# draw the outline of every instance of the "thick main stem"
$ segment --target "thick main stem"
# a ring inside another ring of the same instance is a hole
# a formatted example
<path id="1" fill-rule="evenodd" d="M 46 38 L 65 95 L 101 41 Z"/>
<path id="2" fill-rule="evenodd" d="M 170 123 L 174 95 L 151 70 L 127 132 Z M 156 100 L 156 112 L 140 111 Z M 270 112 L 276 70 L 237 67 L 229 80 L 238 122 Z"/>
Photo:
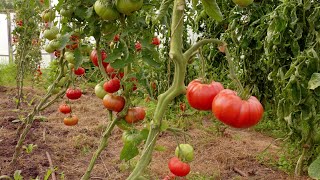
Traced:
<path id="1" fill-rule="evenodd" d="M 185 86 L 184 82 L 186 71 L 186 60 L 182 53 L 183 40 L 182 42 L 183 28 L 183 16 L 185 5 L 185 0 L 174 0 L 173 16 L 171 28 L 172 35 L 171 33 L 170 51 L 169 56 L 173 61 L 175 65 L 175 70 L 173 82 L 170 88 L 163 94 L 159 95 L 157 107 L 155 111 L 148 137 L 145 143 L 144 149 L 142 153 L 141 157 L 133 171 L 127 179 L 128 180 L 134 180 L 139 178 L 150 162 L 151 160 L 152 153 L 156 143 L 160 129 L 163 116 L 170 102 L 176 97 L 181 94 L 185 93 Z"/>

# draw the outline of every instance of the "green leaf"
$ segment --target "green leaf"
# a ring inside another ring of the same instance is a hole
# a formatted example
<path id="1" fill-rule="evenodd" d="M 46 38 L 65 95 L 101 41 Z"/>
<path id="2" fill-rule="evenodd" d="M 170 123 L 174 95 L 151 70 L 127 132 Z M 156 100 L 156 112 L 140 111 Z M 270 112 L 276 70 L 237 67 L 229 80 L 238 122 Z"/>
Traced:
<path id="1" fill-rule="evenodd" d="M 308 85 L 308 89 L 314 90 L 315 89 L 319 87 L 320 85 L 320 73 L 313 73 L 310 80 L 309 79 Z"/>
<path id="2" fill-rule="evenodd" d="M 167 130 L 169 126 L 168 122 L 163 120 L 161 124 L 160 131 L 162 131 L 162 132 Z"/>
<path id="3" fill-rule="evenodd" d="M 43 180 L 48 180 L 52 173 L 52 170 L 50 169 L 48 169 L 46 173 L 46 175 L 45 175 Z"/>
<path id="4" fill-rule="evenodd" d="M 154 147 L 155 151 L 158 151 L 162 152 L 167 150 L 168 149 L 164 146 L 159 145 L 155 146 L 155 149 Z"/>
<path id="5" fill-rule="evenodd" d="M 146 128 L 145 128 L 141 130 L 140 135 L 142 136 L 143 140 L 146 140 L 148 136 L 149 132 L 150 131 Z"/>
<path id="6" fill-rule="evenodd" d="M 135 157 L 139 154 L 139 151 L 137 147 L 134 143 L 130 142 L 127 142 L 125 143 L 120 155 L 120 160 L 124 160 L 126 161 L 130 160 Z"/>
<path id="7" fill-rule="evenodd" d="M 14 173 L 14 180 L 23 180 L 23 178 L 21 174 L 21 170 L 16 170 Z"/>
<path id="8" fill-rule="evenodd" d="M 205 11 L 209 16 L 219 22 L 221 22 L 223 20 L 223 16 L 217 3 L 216 4 L 216 0 L 201 0 Z"/>
<path id="9" fill-rule="evenodd" d="M 158 62 L 159 60 L 159 56 L 160 56 L 158 51 L 157 51 L 153 48 L 144 48 L 142 51 L 142 60 L 144 61 L 151 66 L 155 68 L 160 68 L 161 66 L 162 65 Z"/>
<path id="10" fill-rule="evenodd" d="M 75 67 L 73 68 L 77 69 L 78 69 L 78 68 L 83 62 L 82 56 L 80 51 L 78 47 L 74 52 L 75 62 Z"/>
<path id="11" fill-rule="evenodd" d="M 308 174 L 311 178 L 316 179 L 320 179 L 320 156 L 318 156 L 316 160 L 312 162 L 308 168 Z"/>

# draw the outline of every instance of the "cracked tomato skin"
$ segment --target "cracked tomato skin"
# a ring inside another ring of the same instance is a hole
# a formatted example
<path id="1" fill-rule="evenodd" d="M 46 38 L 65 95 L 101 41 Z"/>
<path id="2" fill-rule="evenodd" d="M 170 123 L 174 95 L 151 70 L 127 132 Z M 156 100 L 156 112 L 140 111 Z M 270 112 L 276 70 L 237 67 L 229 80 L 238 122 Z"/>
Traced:
<path id="1" fill-rule="evenodd" d="M 225 124 L 235 128 L 248 128 L 253 126 L 257 124 L 262 118 L 264 111 L 263 107 L 259 101 L 256 97 L 252 96 L 247 100 L 244 100 L 239 97 L 235 91 L 229 89 L 225 89 L 220 92 L 214 99 L 212 103 L 212 112 L 216 118 Z"/>
<path id="2" fill-rule="evenodd" d="M 169 160 L 168 166 L 172 174 L 177 175 L 175 176 L 183 177 L 189 174 L 190 170 L 190 165 L 187 163 L 185 163 L 179 160 L 179 158 L 175 157 L 174 157 Z"/>
<path id="3" fill-rule="evenodd" d="M 212 109 L 212 101 L 217 94 L 222 90 L 224 89 L 223 85 L 221 83 L 213 81 L 209 84 L 202 84 L 201 80 L 197 79 L 191 81 L 188 86 L 187 89 L 187 94 L 186 92 L 187 99 L 191 107 L 196 108 L 194 109 L 208 111 Z"/>

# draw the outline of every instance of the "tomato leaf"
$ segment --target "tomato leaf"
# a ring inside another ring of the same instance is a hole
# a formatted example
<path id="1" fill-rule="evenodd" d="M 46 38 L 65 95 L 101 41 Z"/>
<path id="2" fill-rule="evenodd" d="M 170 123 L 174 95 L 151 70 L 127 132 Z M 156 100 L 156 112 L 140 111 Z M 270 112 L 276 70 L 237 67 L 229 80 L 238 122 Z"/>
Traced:
<path id="1" fill-rule="evenodd" d="M 124 160 L 126 161 L 130 160 L 139 154 L 139 151 L 136 145 L 132 142 L 127 142 L 125 143 L 120 155 L 120 160 Z"/>
<path id="2" fill-rule="evenodd" d="M 148 136 L 149 132 L 150 131 L 146 128 L 145 128 L 141 130 L 140 133 L 141 136 L 143 140 L 146 140 Z"/>
<path id="3" fill-rule="evenodd" d="M 162 152 L 167 150 L 168 149 L 164 146 L 159 145 L 155 146 L 155 149 L 154 147 L 155 151 L 158 151 Z"/>
<path id="4" fill-rule="evenodd" d="M 78 68 L 83 62 L 82 56 L 80 51 L 78 47 L 76 50 L 75 48 L 74 55 L 75 59 L 75 63 L 74 68 L 77 69 L 78 69 Z"/>
<path id="5" fill-rule="evenodd" d="M 216 4 L 216 0 L 201 0 L 205 11 L 207 14 L 208 15 L 212 18 L 219 22 L 221 22 L 223 20 L 223 16 L 217 3 Z"/>
<path id="6" fill-rule="evenodd" d="M 320 166 L 320 156 L 318 156 L 316 160 L 312 162 L 308 168 L 308 175 L 312 178 L 316 179 L 320 179 L 320 170 L 319 172 Z"/>
<path id="7" fill-rule="evenodd" d="M 155 68 L 160 68 L 161 66 L 162 65 L 158 62 L 159 60 L 159 52 L 152 48 L 144 48 L 142 51 L 142 57 L 143 61 L 144 61 L 151 66 Z"/>
<path id="8" fill-rule="evenodd" d="M 315 89 L 319 87 L 320 85 L 320 73 L 313 73 L 310 80 L 309 79 L 308 85 L 308 89 L 314 90 Z"/>

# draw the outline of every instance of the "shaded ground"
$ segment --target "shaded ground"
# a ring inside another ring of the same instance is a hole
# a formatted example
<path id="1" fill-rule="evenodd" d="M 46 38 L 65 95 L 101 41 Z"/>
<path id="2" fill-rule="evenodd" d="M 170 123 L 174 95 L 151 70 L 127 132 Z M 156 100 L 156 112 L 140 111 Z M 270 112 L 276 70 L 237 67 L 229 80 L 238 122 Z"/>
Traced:
<path id="1" fill-rule="evenodd" d="M 57 169 L 56 174 L 60 180 L 63 175 L 66 180 L 77 180 L 83 175 L 94 151 L 99 143 L 99 138 L 107 124 L 107 111 L 103 108 L 101 100 L 92 95 L 93 91 L 90 91 L 78 100 L 72 102 L 73 111 L 79 118 L 79 125 L 72 127 L 64 126 L 63 121 L 64 115 L 57 111 L 59 103 L 55 103 L 40 115 L 47 117 L 47 121 L 43 121 L 37 120 L 34 124 L 31 131 L 28 135 L 25 144 L 35 144 L 37 146 L 30 155 L 24 151 L 17 165 L 13 168 L 8 166 L 12 156 L 17 139 L 16 130 L 19 124 L 11 122 L 19 118 L 19 114 L 24 116 L 28 112 L 18 111 L 14 110 L 15 106 L 14 97 L 15 89 L 6 87 L 0 87 L 0 175 L 12 175 L 15 170 L 22 170 L 22 174 L 25 179 L 35 178 L 36 176 L 43 177 L 49 166 L 46 151 L 50 154 L 54 165 Z M 257 156 L 267 147 L 269 146 L 273 139 L 256 132 L 248 130 L 237 130 L 227 129 L 223 136 L 214 135 L 212 132 L 201 130 L 201 128 L 192 127 L 188 132 L 191 136 L 187 141 L 194 146 L 196 158 L 191 164 L 192 173 L 186 179 L 220 179 L 224 180 L 233 179 L 256 179 L 275 180 L 294 179 L 294 178 L 279 170 L 274 169 L 265 165 L 257 160 Z M 119 156 L 122 145 L 121 139 L 122 133 L 121 129 L 115 128 L 109 141 L 109 145 L 98 160 L 96 165 L 92 173 L 92 179 L 103 179 L 108 180 L 125 179 L 129 174 L 131 166 L 127 163 L 119 161 Z M 167 167 L 167 162 L 174 154 L 174 150 L 176 146 L 176 140 L 172 133 L 167 132 L 162 134 L 158 141 L 158 146 L 165 147 L 165 151 L 155 151 L 153 155 L 153 159 L 149 168 L 146 173 L 150 179 L 161 179 L 170 173 Z M 29 101 L 36 95 L 41 98 L 41 93 L 26 87 L 26 99 Z M 279 147 L 272 145 L 268 150 L 271 158 L 277 158 L 275 153 Z M 206 118 L 202 118 L 206 128 L 211 126 L 211 122 Z M 29 109 L 33 107 L 24 102 L 23 109 Z M 296 179 L 308 179 L 303 176 Z M 133 160 L 130 164 L 134 164 L 137 160 Z M 181 140 L 184 138 L 180 137 L 177 139 Z"/>

